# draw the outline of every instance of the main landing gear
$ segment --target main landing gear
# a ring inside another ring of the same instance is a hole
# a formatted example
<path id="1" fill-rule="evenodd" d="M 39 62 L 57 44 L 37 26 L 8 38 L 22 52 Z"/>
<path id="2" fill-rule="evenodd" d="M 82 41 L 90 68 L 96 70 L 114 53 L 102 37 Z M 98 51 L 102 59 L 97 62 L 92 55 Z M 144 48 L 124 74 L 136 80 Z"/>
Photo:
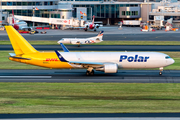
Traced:
<path id="1" fill-rule="evenodd" d="M 94 75 L 94 71 L 92 67 L 89 67 L 86 72 L 86 75 L 89 76 L 90 76 Z"/>
<path id="2" fill-rule="evenodd" d="M 160 67 L 159 70 L 160 70 L 159 75 L 162 75 L 163 67 Z"/>

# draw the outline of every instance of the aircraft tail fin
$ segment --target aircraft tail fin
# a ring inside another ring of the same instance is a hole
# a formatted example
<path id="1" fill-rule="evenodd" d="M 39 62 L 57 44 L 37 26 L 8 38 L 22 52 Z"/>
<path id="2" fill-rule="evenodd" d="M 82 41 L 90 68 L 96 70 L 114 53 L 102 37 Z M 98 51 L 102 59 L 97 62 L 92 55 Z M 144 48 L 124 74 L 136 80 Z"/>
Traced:
<path id="1" fill-rule="evenodd" d="M 12 24 L 15 24 L 14 15 L 14 11 L 12 9 Z"/>
<path id="2" fill-rule="evenodd" d="M 102 41 L 104 40 L 102 40 L 104 31 L 100 31 L 98 35 L 95 37 L 91 37 L 91 39 L 96 39 L 97 41 L 97 39 Z"/>
<path id="3" fill-rule="evenodd" d="M 29 42 L 24 39 L 12 26 L 5 26 L 8 36 L 11 42 L 13 48 L 16 55 L 20 55 L 25 54 L 39 52 L 31 46 Z"/>
<path id="4" fill-rule="evenodd" d="M 103 36 L 104 31 L 100 31 L 98 35 L 99 36 Z"/>
<path id="5" fill-rule="evenodd" d="M 101 41 L 102 40 L 104 31 L 100 31 L 98 35 L 97 34 L 97 39 L 98 37 Z"/>
<path id="6" fill-rule="evenodd" d="M 93 19 L 92 24 L 94 24 L 95 15 L 93 15 Z"/>

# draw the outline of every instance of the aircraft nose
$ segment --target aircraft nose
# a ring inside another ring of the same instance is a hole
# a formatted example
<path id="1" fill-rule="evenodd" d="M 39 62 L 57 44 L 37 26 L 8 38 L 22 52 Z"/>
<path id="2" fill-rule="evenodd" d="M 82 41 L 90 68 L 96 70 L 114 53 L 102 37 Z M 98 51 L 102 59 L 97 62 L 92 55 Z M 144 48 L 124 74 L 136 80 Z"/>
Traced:
<path id="1" fill-rule="evenodd" d="M 174 63 L 175 62 L 174 59 L 173 60 L 172 58 L 168 60 L 168 64 L 170 65 Z"/>
<path id="2" fill-rule="evenodd" d="M 58 44 L 63 43 L 63 42 L 64 41 L 60 40 L 57 42 Z"/>
<path id="3" fill-rule="evenodd" d="M 171 59 L 171 64 L 173 64 L 175 62 L 174 59 Z"/>

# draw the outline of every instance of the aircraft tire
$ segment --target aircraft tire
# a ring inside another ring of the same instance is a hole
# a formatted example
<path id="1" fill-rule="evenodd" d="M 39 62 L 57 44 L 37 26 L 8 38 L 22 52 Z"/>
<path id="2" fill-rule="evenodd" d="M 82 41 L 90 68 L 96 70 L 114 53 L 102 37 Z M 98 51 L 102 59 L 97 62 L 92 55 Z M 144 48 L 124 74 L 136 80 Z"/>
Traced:
<path id="1" fill-rule="evenodd" d="M 84 30 L 87 31 L 87 29 Z"/>
<path id="2" fill-rule="evenodd" d="M 86 75 L 89 76 L 90 74 L 90 72 L 88 71 L 86 71 Z"/>
<path id="3" fill-rule="evenodd" d="M 96 31 L 96 29 L 93 30 Z"/>
<path id="4" fill-rule="evenodd" d="M 91 77 L 92 76 L 94 75 L 94 71 L 93 69 L 90 73 Z"/>
<path id="5" fill-rule="evenodd" d="M 87 70 L 86 73 L 87 76 L 93 76 L 94 74 L 94 70 L 91 71 L 91 72 Z"/>

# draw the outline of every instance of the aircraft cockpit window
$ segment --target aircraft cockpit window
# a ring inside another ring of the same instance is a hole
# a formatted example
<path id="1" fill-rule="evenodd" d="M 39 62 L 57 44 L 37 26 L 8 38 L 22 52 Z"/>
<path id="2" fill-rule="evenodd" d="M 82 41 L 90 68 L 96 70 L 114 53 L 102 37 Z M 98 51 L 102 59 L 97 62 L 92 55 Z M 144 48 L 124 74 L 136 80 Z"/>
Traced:
<path id="1" fill-rule="evenodd" d="M 166 56 L 165 59 L 167 59 L 172 58 L 170 56 Z"/>

